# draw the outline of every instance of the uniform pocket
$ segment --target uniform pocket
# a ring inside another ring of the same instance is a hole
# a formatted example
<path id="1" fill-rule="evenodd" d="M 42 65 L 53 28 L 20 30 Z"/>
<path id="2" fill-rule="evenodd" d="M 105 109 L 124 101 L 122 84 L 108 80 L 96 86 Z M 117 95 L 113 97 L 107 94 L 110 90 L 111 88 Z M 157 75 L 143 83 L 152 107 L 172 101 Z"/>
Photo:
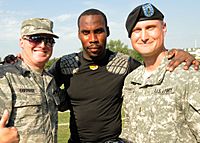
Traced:
<path id="1" fill-rule="evenodd" d="M 14 97 L 13 101 L 14 103 L 14 107 L 18 108 L 19 107 L 34 106 L 39 106 L 43 104 L 43 98 L 45 98 L 41 95 L 37 93 L 33 93 L 35 94 L 27 94 L 29 95 L 25 94 L 18 94 Z"/>

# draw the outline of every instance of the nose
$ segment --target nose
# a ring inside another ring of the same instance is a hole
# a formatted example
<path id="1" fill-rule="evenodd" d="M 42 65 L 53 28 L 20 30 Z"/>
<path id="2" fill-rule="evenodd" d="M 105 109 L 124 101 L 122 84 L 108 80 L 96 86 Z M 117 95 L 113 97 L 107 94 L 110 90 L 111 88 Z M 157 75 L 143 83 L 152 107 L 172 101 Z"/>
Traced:
<path id="1" fill-rule="evenodd" d="M 44 48 L 46 45 L 44 41 L 41 41 L 39 44 L 40 47 Z"/>
<path id="2" fill-rule="evenodd" d="M 91 42 L 92 43 L 97 42 L 97 35 L 95 33 L 91 33 L 89 36 L 89 42 Z"/>
<path id="3" fill-rule="evenodd" d="M 145 42 L 148 40 L 148 32 L 146 30 L 142 30 L 141 37 L 142 41 Z"/>

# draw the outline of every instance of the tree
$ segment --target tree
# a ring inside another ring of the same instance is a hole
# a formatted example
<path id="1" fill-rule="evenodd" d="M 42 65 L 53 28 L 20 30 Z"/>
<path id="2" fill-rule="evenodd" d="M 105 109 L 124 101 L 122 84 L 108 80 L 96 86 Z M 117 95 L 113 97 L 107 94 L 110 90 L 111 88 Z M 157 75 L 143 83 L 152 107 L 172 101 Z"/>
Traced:
<path id="1" fill-rule="evenodd" d="M 128 48 L 128 45 L 126 45 L 119 40 L 110 40 L 107 44 L 107 48 L 115 52 L 118 52 L 128 55 L 141 62 L 142 60 L 143 62 L 143 60 L 140 54 L 137 52 L 132 48 Z"/>

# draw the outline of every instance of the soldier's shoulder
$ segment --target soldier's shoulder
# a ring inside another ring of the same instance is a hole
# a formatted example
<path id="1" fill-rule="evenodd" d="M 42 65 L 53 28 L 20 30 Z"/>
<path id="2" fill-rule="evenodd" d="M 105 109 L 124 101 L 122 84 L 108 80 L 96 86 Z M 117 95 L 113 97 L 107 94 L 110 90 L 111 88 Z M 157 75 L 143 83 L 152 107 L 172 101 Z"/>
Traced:
<path id="1" fill-rule="evenodd" d="M 192 77 L 200 77 L 200 71 L 198 70 L 196 70 L 192 67 L 191 66 L 188 70 L 184 70 L 183 68 L 184 64 L 182 64 L 176 68 L 172 73 L 173 75 L 174 73 L 176 77 L 177 76 L 181 78 L 184 78 L 189 77 L 187 78 Z"/>
<path id="2" fill-rule="evenodd" d="M 8 73 L 19 74 L 20 72 L 16 66 L 12 64 L 6 64 L 4 65 L 0 65 L 0 78 L 6 75 L 6 73 Z"/>

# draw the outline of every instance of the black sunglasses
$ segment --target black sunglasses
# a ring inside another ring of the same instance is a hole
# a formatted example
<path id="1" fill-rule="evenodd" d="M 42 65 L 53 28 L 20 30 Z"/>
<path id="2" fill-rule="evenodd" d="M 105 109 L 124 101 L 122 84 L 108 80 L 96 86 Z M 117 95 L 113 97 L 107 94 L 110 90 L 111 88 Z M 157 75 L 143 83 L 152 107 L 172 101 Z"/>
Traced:
<path id="1" fill-rule="evenodd" d="M 32 36 L 27 36 L 23 37 L 23 39 L 28 40 L 31 44 L 35 46 L 39 44 L 43 41 L 45 45 L 49 47 L 53 47 L 55 43 L 55 41 L 52 37 L 48 37 L 39 35 L 30 35 Z"/>

